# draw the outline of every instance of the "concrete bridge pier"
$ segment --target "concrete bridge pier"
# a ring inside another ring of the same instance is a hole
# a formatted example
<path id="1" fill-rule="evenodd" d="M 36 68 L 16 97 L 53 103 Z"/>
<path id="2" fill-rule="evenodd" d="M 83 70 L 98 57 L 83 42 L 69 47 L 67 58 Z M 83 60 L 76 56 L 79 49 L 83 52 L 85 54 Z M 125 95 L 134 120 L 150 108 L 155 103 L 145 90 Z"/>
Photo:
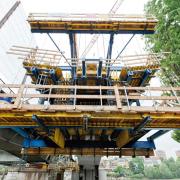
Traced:
<path id="1" fill-rule="evenodd" d="M 72 180 L 99 180 L 99 165 L 101 158 L 101 156 L 78 156 L 78 161 L 80 168 L 80 169 L 79 173 L 75 172 L 72 172 Z"/>
<path id="2" fill-rule="evenodd" d="M 64 172 L 59 172 L 58 174 L 57 172 L 56 180 L 64 180 Z"/>

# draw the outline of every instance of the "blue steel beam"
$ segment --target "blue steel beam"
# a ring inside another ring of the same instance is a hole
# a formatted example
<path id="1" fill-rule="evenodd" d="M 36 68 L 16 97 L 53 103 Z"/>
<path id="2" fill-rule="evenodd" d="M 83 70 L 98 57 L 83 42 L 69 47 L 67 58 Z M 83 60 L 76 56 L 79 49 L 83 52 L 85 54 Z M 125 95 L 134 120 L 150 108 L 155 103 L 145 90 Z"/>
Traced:
<path id="1" fill-rule="evenodd" d="M 82 62 L 82 77 L 85 78 L 86 76 L 86 63 L 84 59 Z"/>
<path id="2" fill-rule="evenodd" d="M 77 58 L 77 54 L 76 41 L 75 34 L 73 33 L 69 33 L 70 49 L 71 53 L 71 58 Z"/>
<path id="3" fill-rule="evenodd" d="M 76 41 L 75 34 L 73 33 L 69 33 L 70 48 L 71 54 L 71 58 L 77 58 L 77 54 Z M 75 80 L 76 74 L 76 66 L 72 66 L 72 76 Z M 75 63 L 74 65 L 76 65 Z"/>
<path id="4" fill-rule="evenodd" d="M 20 135 L 25 138 L 29 138 L 29 134 L 24 130 L 21 128 L 16 127 L 12 127 L 11 129 Z"/>
<path id="5" fill-rule="evenodd" d="M 47 126 L 46 127 L 41 119 L 40 119 L 35 115 L 33 115 L 32 118 L 32 120 L 38 124 L 45 132 L 49 134 L 49 130 Z"/>
<path id="6" fill-rule="evenodd" d="M 65 147 L 68 148 L 117 148 L 115 141 L 101 141 L 83 140 L 67 140 L 65 143 Z M 155 149 L 155 145 L 153 141 L 138 141 L 136 142 L 127 144 L 122 148 L 126 148 L 143 149 Z M 29 139 L 25 139 L 22 145 L 25 148 L 39 148 L 48 147 L 47 143 L 43 140 L 41 139 L 37 140 Z"/>
<path id="7" fill-rule="evenodd" d="M 117 56 L 116 59 L 120 58 L 119 57 L 123 52 L 128 45 L 131 41 L 135 35 L 134 33 L 128 41 L 120 52 Z"/>
<path id="8" fill-rule="evenodd" d="M 150 141 L 137 141 L 133 143 L 130 143 L 124 146 L 123 148 L 129 148 L 129 147 L 137 149 L 144 149 L 142 148 L 149 149 L 155 149 L 156 148 L 154 142 Z"/>
<path id="9" fill-rule="evenodd" d="M 102 61 L 100 59 L 97 71 L 97 76 L 98 78 L 102 77 Z"/>
<path id="10" fill-rule="evenodd" d="M 107 59 L 111 59 L 112 54 L 112 50 L 114 39 L 114 33 L 111 33 L 110 36 L 109 44 L 108 49 L 107 55 Z"/>
<path id="11" fill-rule="evenodd" d="M 39 140 L 25 139 L 23 142 L 22 147 L 25 148 L 34 148 L 47 147 L 47 145 L 45 141 L 41 139 Z"/>
<path id="12" fill-rule="evenodd" d="M 170 131 L 168 130 L 160 130 L 158 131 L 146 139 L 149 141 L 153 141 L 157 138 L 163 135 L 168 132 Z"/>
<path id="13" fill-rule="evenodd" d="M 133 129 L 133 133 L 136 134 L 137 133 L 145 127 L 147 123 L 148 124 L 150 121 L 151 123 L 151 119 L 152 120 L 150 116 L 146 116 L 148 117 L 143 118 L 142 122 Z"/>
<path id="14" fill-rule="evenodd" d="M 155 31 L 153 30 L 116 30 L 112 33 L 117 34 L 154 34 Z M 112 30 L 107 31 L 109 30 L 74 30 L 72 31 L 71 29 L 71 32 L 75 33 L 84 34 L 111 34 L 112 32 Z M 51 29 L 53 30 L 47 29 L 31 29 L 31 32 L 34 33 L 65 33 L 69 34 L 69 30 L 55 30 Z"/>
<path id="15" fill-rule="evenodd" d="M 108 45 L 107 59 L 112 59 L 111 58 L 112 54 L 112 50 L 114 39 L 114 33 L 112 33 L 110 34 L 109 47 Z M 110 61 L 108 60 L 107 63 L 109 64 L 105 64 L 109 67 L 107 69 L 107 73 L 106 77 L 108 78 L 110 74 Z"/>
<path id="16" fill-rule="evenodd" d="M 133 74 L 134 75 L 133 71 L 128 71 L 126 81 L 128 84 L 132 79 Z"/>
<path id="17" fill-rule="evenodd" d="M 32 73 L 37 79 L 39 75 L 38 69 L 36 67 L 32 67 L 31 70 Z"/>
<path id="18" fill-rule="evenodd" d="M 73 69 L 69 66 L 59 66 L 59 68 L 63 71 L 71 71 Z M 112 70 L 116 71 L 119 71 L 123 68 L 121 66 L 117 67 L 118 66 L 114 66 L 110 67 L 110 71 L 111 70 L 114 71 Z"/>
<path id="19" fill-rule="evenodd" d="M 144 86 L 146 81 L 151 74 L 152 72 L 152 70 L 148 69 L 146 69 L 142 78 L 142 80 L 139 85 L 140 86 Z"/>
<path id="20" fill-rule="evenodd" d="M 55 73 L 55 70 L 53 69 L 50 70 L 50 75 L 52 79 L 54 84 L 57 84 L 58 79 Z"/>

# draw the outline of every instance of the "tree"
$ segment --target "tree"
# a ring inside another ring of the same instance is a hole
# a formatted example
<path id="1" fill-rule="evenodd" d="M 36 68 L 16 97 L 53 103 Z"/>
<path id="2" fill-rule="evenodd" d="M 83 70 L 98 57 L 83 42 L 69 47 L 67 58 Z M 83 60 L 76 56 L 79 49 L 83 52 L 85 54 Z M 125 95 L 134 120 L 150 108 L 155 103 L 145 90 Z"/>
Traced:
<path id="1" fill-rule="evenodd" d="M 159 179 L 161 177 L 159 169 L 159 166 L 151 166 L 153 167 L 149 166 L 151 167 L 145 167 L 144 172 L 145 176 L 150 179 Z"/>
<path id="2" fill-rule="evenodd" d="M 168 179 L 173 178 L 173 174 L 165 163 L 162 162 L 159 167 L 160 177 L 163 179 Z"/>
<path id="3" fill-rule="evenodd" d="M 125 168 L 124 168 L 121 166 L 117 166 L 114 170 L 115 173 L 122 177 L 123 175 L 124 177 L 126 173 L 124 172 L 126 171 Z"/>
<path id="4" fill-rule="evenodd" d="M 178 142 L 180 143 L 180 130 L 174 130 L 172 134 L 172 138 Z"/>
<path id="5" fill-rule="evenodd" d="M 141 157 L 137 157 L 133 159 L 129 162 L 129 166 L 130 170 L 134 173 L 132 174 L 143 174 L 144 172 L 144 166 L 143 159 Z"/>
<path id="6" fill-rule="evenodd" d="M 161 70 L 159 74 L 161 79 L 161 82 L 166 85 L 179 86 L 180 86 L 180 31 L 180 1 L 178 0 L 152 0 L 147 3 L 147 4 L 145 8 L 146 14 L 150 14 L 155 16 L 158 20 L 158 24 L 156 28 L 156 33 L 153 35 L 147 35 L 146 38 L 146 48 L 151 51 L 154 52 L 170 52 L 170 54 L 165 56 L 163 60 L 161 62 Z M 175 130 L 172 136 L 176 141 L 180 142 L 180 130 Z"/>

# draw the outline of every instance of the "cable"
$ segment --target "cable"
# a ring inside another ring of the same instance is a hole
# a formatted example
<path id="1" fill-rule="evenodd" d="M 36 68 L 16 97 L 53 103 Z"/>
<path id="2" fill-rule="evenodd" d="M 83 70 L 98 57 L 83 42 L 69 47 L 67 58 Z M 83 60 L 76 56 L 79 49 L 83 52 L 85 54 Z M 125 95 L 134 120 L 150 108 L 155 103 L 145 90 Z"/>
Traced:
<path id="1" fill-rule="evenodd" d="M 69 65 L 71 68 L 71 66 L 68 61 L 67 59 L 62 52 L 53 39 L 49 33 L 47 33 L 47 34 L 51 40 L 58 50 L 62 56 L 66 61 Z"/>

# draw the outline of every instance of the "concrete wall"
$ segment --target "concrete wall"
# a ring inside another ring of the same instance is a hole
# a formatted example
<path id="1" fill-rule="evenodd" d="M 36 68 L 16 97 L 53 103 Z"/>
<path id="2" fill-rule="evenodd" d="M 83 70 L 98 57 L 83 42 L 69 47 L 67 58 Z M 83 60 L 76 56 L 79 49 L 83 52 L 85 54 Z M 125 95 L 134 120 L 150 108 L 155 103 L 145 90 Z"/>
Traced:
<path id="1" fill-rule="evenodd" d="M 107 180 L 107 171 L 103 169 L 99 169 L 99 180 Z"/>
<path id="2" fill-rule="evenodd" d="M 15 172 L 10 172 L 5 176 L 4 180 L 48 180 L 48 173 L 38 173 L 40 172 L 36 173 L 25 173 L 19 172 L 21 173 Z"/>

